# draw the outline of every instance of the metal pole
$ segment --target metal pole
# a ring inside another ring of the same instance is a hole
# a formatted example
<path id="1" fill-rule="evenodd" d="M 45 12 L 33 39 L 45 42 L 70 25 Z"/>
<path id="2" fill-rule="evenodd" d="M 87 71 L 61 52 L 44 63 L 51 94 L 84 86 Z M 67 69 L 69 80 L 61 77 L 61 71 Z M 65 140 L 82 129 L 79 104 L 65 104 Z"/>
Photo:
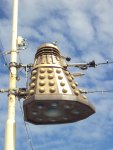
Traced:
<path id="1" fill-rule="evenodd" d="M 9 68 L 10 67 L 9 83 L 9 87 L 8 104 L 8 118 L 6 123 L 5 140 L 4 150 L 15 150 L 16 133 L 16 128 L 15 115 L 16 101 L 16 97 L 14 93 L 13 92 L 16 88 L 16 82 L 17 70 L 16 66 L 17 60 L 17 48 L 16 44 L 17 36 L 17 31 L 18 15 L 18 0 L 13 0 L 13 14 L 12 31 L 12 44 L 11 53 L 10 64 Z"/>

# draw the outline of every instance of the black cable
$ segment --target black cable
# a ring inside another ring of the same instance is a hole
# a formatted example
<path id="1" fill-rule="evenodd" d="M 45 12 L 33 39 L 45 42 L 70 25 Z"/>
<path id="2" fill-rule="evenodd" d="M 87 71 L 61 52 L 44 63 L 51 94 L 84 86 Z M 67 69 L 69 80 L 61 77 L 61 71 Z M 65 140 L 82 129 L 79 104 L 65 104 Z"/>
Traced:
<path id="1" fill-rule="evenodd" d="M 30 126 L 28 130 L 27 124 L 24 120 L 24 115 L 23 110 L 21 104 L 20 99 L 18 99 L 20 106 L 20 108 L 22 115 L 25 127 L 28 140 L 28 142 L 30 146 L 31 150 L 34 150 L 31 139 L 30 135 L 29 131 L 30 133 Z M 28 126 L 29 126 L 29 125 L 28 124 Z"/>
<path id="2" fill-rule="evenodd" d="M 29 74 L 30 70 L 28 66 L 26 66 L 26 67 L 21 69 L 18 73 L 23 73 L 22 70 L 25 69 L 25 73 L 26 83 L 26 87 L 28 90 L 29 83 L 28 85 L 29 81 L 28 83 L 29 79 Z M 22 64 L 21 61 L 20 55 L 19 53 L 18 57 L 20 64 Z"/>
<path id="3" fill-rule="evenodd" d="M 7 61 L 8 63 L 7 58 L 4 57 L 3 52 L 0 48 L 1 53 L 0 53 L 2 57 L 4 62 L 5 62 L 6 67 L 7 65 L 7 67 L 9 71 L 9 67 Z M 0 44 L 2 48 L 3 49 L 4 49 L 1 39 L 0 40 Z"/>
<path id="4" fill-rule="evenodd" d="M 19 62 L 21 65 L 21 60 L 19 52 L 18 55 Z M 23 68 L 17 73 L 24 73 L 22 72 Z"/>
<path id="5" fill-rule="evenodd" d="M 29 81 L 31 73 L 31 68 L 26 67 L 27 71 L 26 69 L 26 87 L 28 90 L 29 85 Z"/>
<path id="6" fill-rule="evenodd" d="M 96 68 L 96 67 L 101 65 L 112 64 L 113 62 L 112 60 L 111 62 L 107 60 L 106 62 L 98 63 L 96 64 L 94 60 L 88 63 L 79 63 L 71 64 L 67 64 L 67 67 L 76 67 L 81 69 L 84 70 L 88 69 L 88 67 L 91 67 Z"/>
<path id="7" fill-rule="evenodd" d="M 110 61 L 105 61 L 107 62 L 101 63 L 96 64 L 96 66 L 108 64 L 112 64 L 113 62 L 113 61 L 109 62 Z"/>
<path id="8" fill-rule="evenodd" d="M 103 93 L 101 94 L 105 93 L 108 93 L 113 92 L 113 90 L 95 90 L 93 91 L 82 91 L 81 93 L 89 94 L 98 93 Z"/>
<path id="9" fill-rule="evenodd" d="M 24 68 L 20 68 L 22 69 L 18 71 L 18 75 L 19 73 L 24 74 L 23 69 L 24 71 Z"/>
<path id="10" fill-rule="evenodd" d="M 8 62 L 7 58 L 5 57 L 4 56 L 3 52 L 0 48 L 1 53 L 0 53 L 5 63 L 5 66 L 7 66 L 7 68 L 10 72 L 12 76 L 12 73 L 9 66 L 7 62 Z M 0 38 L 0 42 L 2 49 L 4 49 L 1 39 Z"/>

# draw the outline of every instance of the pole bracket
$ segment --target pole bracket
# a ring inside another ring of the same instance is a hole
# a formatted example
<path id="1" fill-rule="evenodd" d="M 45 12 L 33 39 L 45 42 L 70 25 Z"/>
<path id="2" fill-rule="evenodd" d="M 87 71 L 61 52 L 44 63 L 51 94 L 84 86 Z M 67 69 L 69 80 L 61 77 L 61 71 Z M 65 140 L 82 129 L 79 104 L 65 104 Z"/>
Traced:
<path id="1" fill-rule="evenodd" d="M 8 92 L 8 95 L 12 94 L 20 98 L 24 98 L 25 99 L 28 94 L 28 92 L 26 88 L 21 88 L 17 89 L 13 89 L 5 90 L 1 89 L 0 92 L 4 93 L 2 92 Z"/>
<path id="2" fill-rule="evenodd" d="M 32 68 L 33 66 L 33 64 L 25 64 L 19 63 L 18 65 L 17 63 L 17 68 L 22 68 L 20 67 L 27 68 L 25 67 L 29 68 Z"/>
<path id="3" fill-rule="evenodd" d="M 19 65 L 15 62 L 10 62 L 9 64 L 9 68 L 14 67 L 18 68 L 16 67 Z"/>
<path id="4" fill-rule="evenodd" d="M 18 92 L 16 96 L 20 98 L 18 99 L 24 98 L 25 99 L 26 98 L 28 94 L 28 90 L 25 88 L 20 88 L 19 87 Z"/>

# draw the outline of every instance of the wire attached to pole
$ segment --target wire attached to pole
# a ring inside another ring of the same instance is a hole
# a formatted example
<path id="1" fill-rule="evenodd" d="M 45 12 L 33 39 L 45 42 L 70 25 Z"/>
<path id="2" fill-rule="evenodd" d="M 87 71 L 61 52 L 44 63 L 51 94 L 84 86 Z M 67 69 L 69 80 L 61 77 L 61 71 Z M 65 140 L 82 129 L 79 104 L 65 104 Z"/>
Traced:
<path id="1" fill-rule="evenodd" d="M 31 150 L 34 150 L 32 143 L 31 137 L 30 136 L 30 132 L 29 134 L 30 130 L 30 126 L 28 129 L 27 124 L 29 126 L 24 120 L 24 119 L 23 120 L 25 127 L 27 136 L 28 142 L 30 146 Z M 22 107 L 20 100 L 21 99 L 18 99 L 20 107 L 21 113 L 22 113 L 22 117 L 24 118 L 24 113 Z"/>
<path id="2" fill-rule="evenodd" d="M 0 53 L 1 57 L 2 55 L 3 61 L 6 63 L 3 65 L 7 66 L 8 70 L 9 70 L 8 63 L 6 57 L 4 57 L 4 53 L 6 52 L 4 52 L 0 49 L 1 52 Z M 4 49 L 3 46 L 1 39 L 0 38 L 0 42 L 2 49 Z"/>
<path id="3" fill-rule="evenodd" d="M 93 91 L 81 91 L 81 93 L 88 94 L 99 93 L 103 93 L 101 94 L 105 93 L 108 93 L 113 92 L 113 90 L 95 90 Z"/>
<path id="4" fill-rule="evenodd" d="M 112 60 L 111 62 L 107 60 L 106 62 L 98 63 L 96 64 L 94 60 L 88 63 L 79 63 L 71 64 L 67 64 L 67 67 L 76 67 L 81 69 L 84 70 L 89 69 L 87 68 L 91 67 L 95 68 L 100 65 L 112 64 L 113 62 Z"/>

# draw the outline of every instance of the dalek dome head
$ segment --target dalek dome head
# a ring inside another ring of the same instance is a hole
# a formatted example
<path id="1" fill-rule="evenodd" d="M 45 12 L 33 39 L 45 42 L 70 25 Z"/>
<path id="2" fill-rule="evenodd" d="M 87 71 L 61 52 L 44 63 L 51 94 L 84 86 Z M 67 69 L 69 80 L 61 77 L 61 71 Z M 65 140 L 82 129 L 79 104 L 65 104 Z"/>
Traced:
<path id="1" fill-rule="evenodd" d="M 48 48 L 52 48 L 59 49 L 56 45 L 57 44 L 49 43 L 45 43 L 41 45 L 38 47 L 38 49 L 48 47 Z"/>
<path id="2" fill-rule="evenodd" d="M 25 99 L 23 103 L 24 111 L 24 116 L 25 120 L 34 124 L 54 124 L 69 123 L 78 121 L 86 118 L 95 113 L 95 111 L 94 107 L 90 103 L 85 96 L 81 94 L 80 90 L 78 87 L 78 85 L 74 80 L 71 73 L 63 66 L 62 58 L 58 47 L 53 44 L 46 43 L 46 44 L 41 45 L 36 52 L 34 65 L 31 74 L 31 80 L 29 85 L 28 94 L 27 98 Z"/>
<path id="3" fill-rule="evenodd" d="M 46 44 L 42 44 L 42 45 L 38 47 L 35 57 L 35 58 L 40 55 L 41 57 L 41 55 L 45 55 L 49 54 L 56 55 L 60 56 L 60 51 L 58 47 L 54 44 L 50 43 L 44 43 Z"/>

